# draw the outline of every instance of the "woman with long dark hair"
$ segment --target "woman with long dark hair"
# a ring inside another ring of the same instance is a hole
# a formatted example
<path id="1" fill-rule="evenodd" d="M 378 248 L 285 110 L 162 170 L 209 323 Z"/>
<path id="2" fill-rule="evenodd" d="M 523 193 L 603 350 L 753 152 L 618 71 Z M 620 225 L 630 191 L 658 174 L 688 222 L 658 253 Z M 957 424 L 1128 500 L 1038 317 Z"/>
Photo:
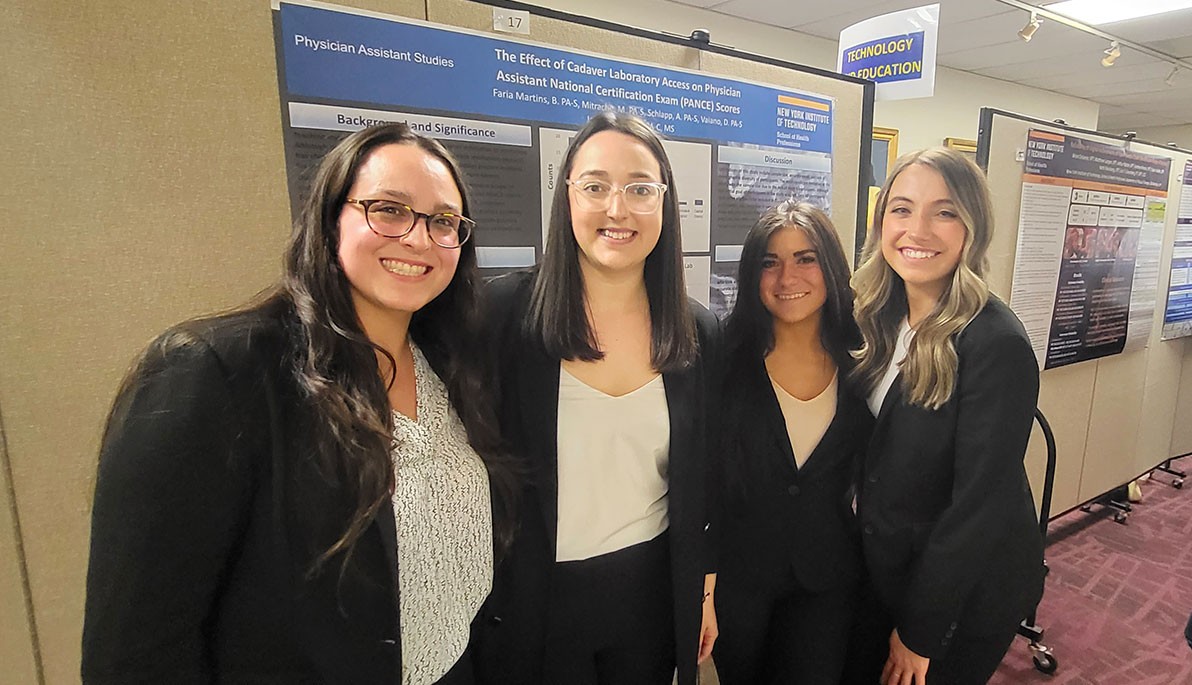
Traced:
<path id="1" fill-rule="evenodd" d="M 476 330 L 476 260 L 466 187 L 456 161 L 439 143 L 392 123 L 349 135 L 322 160 L 287 247 L 281 281 L 260 300 L 233 313 L 181 324 L 161 336 L 143 353 L 117 395 L 102 443 L 94 505 L 83 645 L 82 675 L 86 683 L 311 682 L 471 683 L 467 646 L 472 619 L 490 590 L 494 553 L 510 540 L 513 485 L 473 346 Z"/>
<path id="2" fill-rule="evenodd" d="M 662 143 L 647 123 L 629 114 L 608 111 L 592 118 L 574 137 L 565 155 L 553 202 L 545 256 L 537 269 L 504 277 L 491 284 L 490 329 L 499 359 L 502 422 L 534 482 L 526 497 L 519 534 L 510 555 L 498 569 L 493 594 L 479 621 L 478 662 L 482 676 L 494 683 L 669 684 L 677 668 L 679 685 L 694 685 L 697 661 L 707 657 L 716 635 L 712 599 L 714 576 L 705 574 L 705 375 L 717 323 L 707 310 L 687 298 L 684 285 L 678 206 L 674 177 Z"/>
<path id="3" fill-rule="evenodd" d="M 1030 342 L 1014 312 L 988 290 L 984 277 L 993 226 L 992 204 L 983 173 L 970 160 L 949 149 L 934 149 L 907 154 L 897 161 L 879 195 L 862 265 L 855 274 L 856 315 L 864 340 L 854 373 L 877 419 L 858 483 L 858 503 L 865 557 L 881 607 L 890 617 L 889 652 L 880 680 L 887 685 L 986 683 L 1009 647 L 1018 625 L 1040 599 L 1043 579 L 1042 546 L 1034 504 L 1023 463 L 1039 390 L 1039 370 Z"/>
<path id="4" fill-rule="evenodd" d="M 873 417 L 846 377 L 853 364 L 849 353 L 861 340 L 853 318 L 848 264 L 835 229 L 824 212 L 807 203 L 786 202 L 763 213 L 747 235 L 740 256 L 737 303 L 725 323 L 723 375 L 718 397 L 722 409 L 714 444 L 722 475 L 718 521 L 717 614 L 720 631 L 715 660 L 718 674 L 724 685 L 840 683 L 862 572 L 860 542 L 851 505 L 853 468 L 868 439 Z"/>

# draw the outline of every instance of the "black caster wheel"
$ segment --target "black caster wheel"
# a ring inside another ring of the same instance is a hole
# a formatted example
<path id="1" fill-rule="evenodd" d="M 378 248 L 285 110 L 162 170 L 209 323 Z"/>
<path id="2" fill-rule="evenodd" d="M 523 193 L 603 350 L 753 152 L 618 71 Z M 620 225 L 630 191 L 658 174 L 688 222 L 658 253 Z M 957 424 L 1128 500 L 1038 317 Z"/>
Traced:
<path id="1" fill-rule="evenodd" d="M 1035 667 L 1040 672 L 1049 675 L 1054 674 L 1058 668 L 1058 663 L 1053 655 L 1046 653 L 1041 653 L 1031 656 Z"/>
<path id="2" fill-rule="evenodd" d="M 1182 489 L 1184 483 L 1183 479 L 1177 479 L 1172 482 L 1173 487 L 1177 489 Z"/>
<path id="3" fill-rule="evenodd" d="M 1128 518 L 1127 512 L 1115 512 L 1113 518 L 1114 522 L 1122 525 L 1126 525 Z"/>
<path id="4" fill-rule="evenodd" d="M 1090 512 L 1092 508 L 1090 504 L 1086 504 L 1079 507 L 1079 511 L 1086 513 Z"/>

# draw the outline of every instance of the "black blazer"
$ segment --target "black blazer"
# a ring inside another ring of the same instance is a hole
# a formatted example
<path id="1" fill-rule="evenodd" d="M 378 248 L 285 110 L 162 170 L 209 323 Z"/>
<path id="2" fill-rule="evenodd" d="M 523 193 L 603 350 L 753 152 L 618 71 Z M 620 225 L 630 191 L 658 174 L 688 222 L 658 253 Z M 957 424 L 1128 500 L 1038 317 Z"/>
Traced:
<path id="1" fill-rule="evenodd" d="M 168 332 L 151 345 L 133 386 L 118 398 L 101 451 L 94 503 L 82 652 L 82 675 L 85 683 L 400 683 L 401 664 L 395 520 L 388 499 L 360 539 L 341 581 L 335 561 L 317 577 L 306 577 L 311 560 L 339 537 L 352 507 L 314 466 L 302 427 L 310 422 L 287 366 L 291 314 L 278 304 L 267 310 L 224 317 Z"/>
<path id="2" fill-rule="evenodd" d="M 957 385 L 951 399 L 936 412 L 907 404 L 900 390 L 901 375 L 882 404 L 860 478 L 859 510 L 865 556 L 877 592 L 893 615 L 902 641 L 917 654 L 935 659 L 945 653 L 952 635 L 962 625 L 972 634 L 1005 634 L 1030 612 L 1042 595 L 1042 539 L 1023 461 L 1038 396 L 1040 372 L 1023 325 L 1003 302 L 991 296 L 986 306 L 955 340 L 959 361 Z"/>
<path id="3" fill-rule="evenodd" d="M 522 332 L 534 273 L 520 272 L 493 280 L 486 298 L 486 314 L 498 357 L 502 426 L 532 481 L 521 503 L 520 527 L 511 551 L 497 566 L 493 592 L 477 620 L 473 646 L 478 681 L 500 684 L 516 683 L 528 685 L 542 682 L 543 650 L 546 643 L 546 614 L 556 553 L 557 531 L 557 431 L 560 360 L 549 356 L 539 341 L 528 339 Z M 679 685 L 695 685 L 704 576 L 707 571 L 706 453 L 705 379 L 718 334 L 718 322 L 706 309 L 694 303 L 702 360 L 690 370 L 663 374 L 670 421 L 669 531 Z"/>
<path id="4" fill-rule="evenodd" d="M 801 469 L 796 467 L 785 420 L 762 358 L 727 360 L 719 401 L 723 409 L 715 453 L 722 474 L 716 529 L 718 533 L 720 582 L 746 582 L 754 586 L 776 588 L 788 582 L 792 574 L 802 588 L 813 593 L 858 582 L 862 567 L 859 530 L 852 508 L 852 483 L 856 467 L 867 445 L 874 420 L 863 400 L 852 391 L 842 369 L 839 374 L 836 413 L 826 432 Z"/>

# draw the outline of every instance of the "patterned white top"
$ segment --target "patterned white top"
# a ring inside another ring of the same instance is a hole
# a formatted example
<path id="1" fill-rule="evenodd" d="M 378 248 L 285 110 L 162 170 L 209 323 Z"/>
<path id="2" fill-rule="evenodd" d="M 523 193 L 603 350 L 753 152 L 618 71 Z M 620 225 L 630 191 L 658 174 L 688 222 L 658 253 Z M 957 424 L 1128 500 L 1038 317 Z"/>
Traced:
<path id="1" fill-rule="evenodd" d="M 403 685 L 430 684 L 443 677 L 458 660 L 468 644 L 470 624 L 491 589 L 493 570 L 492 522 L 488 475 L 482 461 L 468 443 L 464 426 L 449 403 L 446 387 L 417 347 L 411 343 L 414 359 L 417 422 L 395 411 L 393 458 L 397 483 L 393 498 L 398 544 Z"/>

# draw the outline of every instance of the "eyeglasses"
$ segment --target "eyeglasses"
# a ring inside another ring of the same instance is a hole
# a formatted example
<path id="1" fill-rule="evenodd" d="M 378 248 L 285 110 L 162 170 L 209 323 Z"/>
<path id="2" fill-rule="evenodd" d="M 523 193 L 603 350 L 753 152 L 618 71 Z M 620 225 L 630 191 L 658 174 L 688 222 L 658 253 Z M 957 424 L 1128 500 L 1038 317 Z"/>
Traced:
<path id="1" fill-rule="evenodd" d="M 610 206 L 613 196 L 618 193 L 622 194 L 626 209 L 633 213 L 648 214 L 656 211 L 668 186 L 657 182 L 633 182 L 620 187 L 599 180 L 585 179 L 576 181 L 572 180 L 565 181 L 575 192 L 575 196 L 578 206 L 585 211 L 604 211 Z"/>
<path id="2" fill-rule="evenodd" d="M 357 205 L 363 209 L 368 226 L 375 234 L 388 238 L 400 238 L 410 233 L 416 225 L 419 219 L 425 219 L 429 237 L 437 246 L 452 249 L 461 247 L 470 237 L 476 224 L 473 220 L 458 214 L 447 212 L 430 214 L 419 212 L 405 204 L 385 199 L 361 199 L 346 198 L 345 203 Z"/>

